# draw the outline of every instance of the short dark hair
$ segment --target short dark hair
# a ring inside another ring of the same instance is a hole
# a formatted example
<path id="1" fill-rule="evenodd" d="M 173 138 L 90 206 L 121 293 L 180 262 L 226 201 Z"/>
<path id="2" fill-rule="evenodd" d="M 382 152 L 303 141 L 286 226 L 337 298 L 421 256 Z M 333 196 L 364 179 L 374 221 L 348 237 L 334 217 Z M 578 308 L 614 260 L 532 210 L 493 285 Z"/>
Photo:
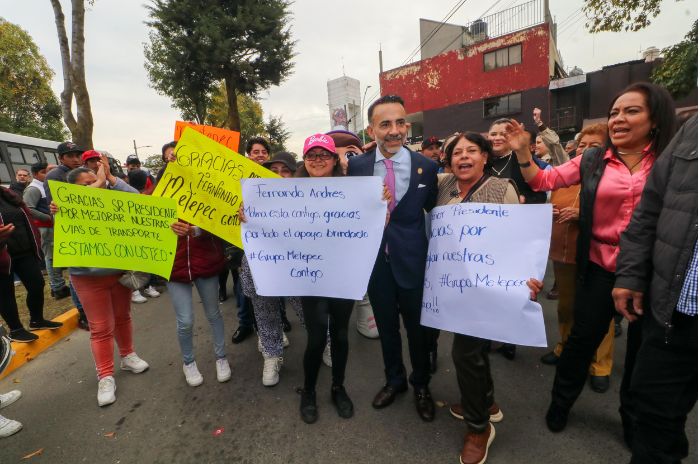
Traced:
<path id="1" fill-rule="evenodd" d="M 250 138 L 247 142 L 246 147 L 246 154 L 250 154 L 252 150 L 254 144 L 259 144 L 265 147 L 269 155 L 271 151 L 271 147 L 269 143 L 265 138 L 258 136 Z"/>
<path id="2" fill-rule="evenodd" d="M 396 103 L 400 104 L 403 107 L 405 107 L 404 100 L 400 96 L 394 95 L 385 95 L 376 100 L 369 106 L 368 111 L 368 123 L 371 123 L 372 118 L 374 111 L 376 107 L 383 104 Z"/>
<path id="3" fill-rule="evenodd" d="M 147 173 L 141 169 L 137 169 L 128 172 L 127 176 L 129 185 L 134 188 L 140 192 L 144 190 L 146 186 L 147 182 Z"/>
<path id="4" fill-rule="evenodd" d="M 665 88 L 649 82 L 637 82 L 631 84 L 615 96 L 611 101 L 608 110 L 608 118 L 613 106 L 619 97 L 627 93 L 632 92 L 637 92 L 644 95 L 649 112 L 651 122 L 657 126 L 649 133 L 651 140 L 651 150 L 656 157 L 660 156 L 675 134 L 678 126 L 674 102 L 670 94 Z M 613 146 L 608 133 L 608 147 Z"/>
<path id="5" fill-rule="evenodd" d="M 40 172 L 42 170 L 47 169 L 48 165 L 46 162 L 38 162 L 31 165 L 31 172 L 32 174 L 36 174 Z"/>
<path id="6" fill-rule="evenodd" d="M 174 149 L 177 144 L 177 142 L 175 141 L 170 141 L 172 142 L 167 143 L 162 146 L 162 156 L 164 156 L 166 151 L 168 148 L 172 148 Z"/>
<path id="7" fill-rule="evenodd" d="M 78 167 L 68 172 L 67 177 L 67 182 L 71 184 L 75 184 L 78 179 L 82 174 L 86 173 L 90 173 L 93 172 L 89 169 L 85 167 Z"/>
<path id="8" fill-rule="evenodd" d="M 477 145 L 481 151 L 486 153 L 487 160 L 493 156 L 492 144 L 484 137 L 480 134 L 475 132 L 462 132 L 455 137 L 448 145 L 445 150 L 445 161 L 448 166 L 451 165 L 451 162 L 454 149 L 461 139 L 465 139 Z"/>

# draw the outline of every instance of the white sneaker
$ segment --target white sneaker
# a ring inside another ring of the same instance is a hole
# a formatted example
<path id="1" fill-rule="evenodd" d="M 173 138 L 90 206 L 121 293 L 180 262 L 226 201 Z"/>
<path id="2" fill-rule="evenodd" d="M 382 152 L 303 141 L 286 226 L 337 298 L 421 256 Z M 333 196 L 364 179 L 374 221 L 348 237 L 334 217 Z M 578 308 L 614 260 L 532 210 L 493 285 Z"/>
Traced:
<path id="1" fill-rule="evenodd" d="M 279 381 L 279 372 L 283 363 L 283 357 L 265 357 L 263 369 L 262 382 L 264 386 L 272 386 L 276 385 Z"/>
<path id="2" fill-rule="evenodd" d="M 148 300 L 146 298 L 142 296 L 139 290 L 134 290 L 132 293 L 131 302 L 134 303 L 144 303 Z"/>
<path id="3" fill-rule="evenodd" d="M 160 296 L 161 294 L 151 286 L 149 284 L 149 286 L 145 288 L 143 293 L 147 296 L 151 298 L 156 298 Z"/>
<path id="4" fill-rule="evenodd" d="M 0 415 L 0 438 L 8 437 L 16 433 L 22 429 L 22 425 L 20 422 L 6 418 Z"/>
<path id="5" fill-rule="evenodd" d="M 203 382 L 203 378 L 197 367 L 196 362 L 193 361 L 192 363 L 183 365 L 183 371 L 187 382 L 189 386 L 195 387 L 201 385 Z"/>
<path id="6" fill-rule="evenodd" d="M 356 305 L 357 321 L 357 329 L 360 334 L 371 339 L 375 339 L 379 337 L 379 335 L 375 319 L 372 308 L 370 305 L 368 299 L 366 302 L 364 299 Z"/>
<path id="7" fill-rule="evenodd" d="M 323 353 L 323 363 L 329 367 L 332 367 L 331 348 L 330 343 L 327 343 Z"/>
<path id="8" fill-rule="evenodd" d="M 283 331 L 283 347 L 286 348 L 290 345 L 290 342 L 286 334 Z"/>
<path id="9" fill-rule="evenodd" d="M 8 406 L 20 399 L 22 395 L 20 390 L 14 390 L 4 394 L 0 394 L 0 409 Z"/>
<path id="10" fill-rule="evenodd" d="M 143 372 L 149 368 L 149 364 L 143 360 L 134 352 L 132 352 L 126 356 L 121 359 L 121 364 L 120 366 L 122 370 L 130 371 L 137 374 Z"/>
<path id="11" fill-rule="evenodd" d="M 217 380 L 222 383 L 230 380 L 231 376 L 231 371 L 230 366 L 226 358 L 216 359 L 216 364 Z"/>
<path id="12" fill-rule="evenodd" d="M 111 404 L 116 401 L 115 390 L 116 392 L 116 386 L 114 378 L 110 375 L 99 380 L 98 387 L 98 391 L 97 398 L 99 406 L 103 406 Z"/>

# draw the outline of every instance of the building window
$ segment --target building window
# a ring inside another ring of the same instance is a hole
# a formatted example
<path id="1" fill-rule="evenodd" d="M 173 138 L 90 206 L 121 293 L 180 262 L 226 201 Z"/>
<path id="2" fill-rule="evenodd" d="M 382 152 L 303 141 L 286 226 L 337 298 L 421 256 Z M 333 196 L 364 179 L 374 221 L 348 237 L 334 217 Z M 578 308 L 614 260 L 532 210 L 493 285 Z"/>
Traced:
<path id="1" fill-rule="evenodd" d="M 521 112 L 521 93 L 516 93 L 508 95 L 484 99 L 484 105 L 483 114 L 484 118 L 490 118 L 502 116 Z"/>
<path id="2" fill-rule="evenodd" d="M 516 45 L 504 48 L 488 53 L 484 53 L 484 71 L 489 71 L 494 69 L 508 66 L 521 63 L 522 55 L 521 44 Z"/>

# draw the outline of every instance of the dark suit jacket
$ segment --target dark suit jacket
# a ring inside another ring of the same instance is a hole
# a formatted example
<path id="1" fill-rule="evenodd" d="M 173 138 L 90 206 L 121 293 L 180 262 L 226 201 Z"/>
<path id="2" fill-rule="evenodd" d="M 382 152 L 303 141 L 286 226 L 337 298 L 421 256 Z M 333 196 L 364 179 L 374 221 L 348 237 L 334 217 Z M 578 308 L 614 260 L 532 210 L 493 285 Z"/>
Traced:
<path id="1" fill-rule="evenodd" d="M 384 232 L 378 259 L 384 259 L 384 250 L 388 243 L 391 267 L 395 279 L 400 287 L 410 289 L 421 288 L 424 284 L 424 275 L 428 244 L 426 233 L 424 211 L 430 211 L 436 204 L 438 190 L 437 185 L 438 164 L 416 152 L 410 151 L 411 163 L 409 188 L 392 213 L 388 224 Z M 347 176 L 373 176 L 376 149 L 362 155 L 350 158 L 347 172 Z"/>

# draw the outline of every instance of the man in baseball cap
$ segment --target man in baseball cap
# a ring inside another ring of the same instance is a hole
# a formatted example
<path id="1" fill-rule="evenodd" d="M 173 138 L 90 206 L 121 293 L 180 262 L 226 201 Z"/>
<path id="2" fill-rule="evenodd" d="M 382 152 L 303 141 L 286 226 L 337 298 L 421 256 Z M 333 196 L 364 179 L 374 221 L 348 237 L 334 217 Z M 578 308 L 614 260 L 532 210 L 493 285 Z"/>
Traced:
<path id="1" fill-rule="evenodd" d="M 431 136 L 422 141 L 422 146 L 421 153 L 426 157 L 440 164 L 441 149 L 442 143 L 437 137 Z"/>
<path id="2" fill-rule="evenodd" d="M 84 166 L 92 171 L 96 174 L 99 166 L 101 163 L 101 154 L 95 150 L 88 150 L 83 153 L 81 157 Z"/>

